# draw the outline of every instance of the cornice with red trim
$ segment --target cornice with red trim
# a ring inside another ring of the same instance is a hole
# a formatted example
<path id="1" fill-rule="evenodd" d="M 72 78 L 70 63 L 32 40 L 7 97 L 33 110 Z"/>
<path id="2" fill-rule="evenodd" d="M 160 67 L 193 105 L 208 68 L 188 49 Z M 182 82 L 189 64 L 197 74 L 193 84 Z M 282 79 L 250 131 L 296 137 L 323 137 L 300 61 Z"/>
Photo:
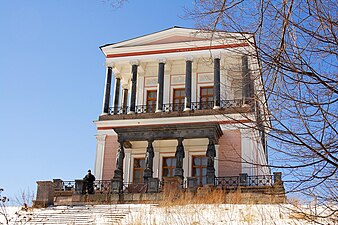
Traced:
<path id="1" fill-rule="evenodd" d="M 174 49 L 156 50 L 149 51 L 135 52 L 123 53 L 109 54 L 105 57 L 108 58 L 124 57 L 131 56 L 151 55 L 153 54 L 173 53 L 181 52 L 198 51 L 205 50 L 220 49 L 233 48 L 249 46 L 249 44 L 247 43 L 240 43 L 236 44 L 229 44 L 223 45 L 209 46 L 205 46 L 189 48 L 178 48 Z"/>
<path id="2" fill-rule="evenodd" d="M 253 122 L 250 120 L 238 120 L 234 121 L 223 121 L 215 122 L 219 124 L 237 124 L 248 123 Z M 97 130 L 109 130 L 114 128 L 118 128 L 133 127 L 133 126 L 111 126 L 107 127 L 98 127 Z M 142 126 L 162 126 L 165 124 L 154 124 L 148 125 L 149 124 L 145 125 L 137 125 L 137 127 Z M 190 124 L 188 123 L 171 123 L 167 125 L 172 125 L 176 124 L 180 125 L 186 124 Z M 195 123 L 192 124 L 202 124 L 211 123 L 209 122 L 197 122 Z"/>

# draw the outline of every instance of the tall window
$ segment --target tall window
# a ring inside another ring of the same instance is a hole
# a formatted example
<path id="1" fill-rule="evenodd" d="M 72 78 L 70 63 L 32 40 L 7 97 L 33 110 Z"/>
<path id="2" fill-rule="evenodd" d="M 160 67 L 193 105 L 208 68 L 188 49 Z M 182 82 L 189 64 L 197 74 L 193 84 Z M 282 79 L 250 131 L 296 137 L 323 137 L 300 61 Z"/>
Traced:
<path id="1" fill-rule="evenodd" d="M 174 89 L 173 94 L 173 103 L 174 103 L 173 107 L 173 111 L 183 111 L 184 107 L 185 97 L 185 89 Z"/>
<path id="2" fill-rule="evenodd" d="M 145 159 L 143 158 L 134 158 L 133 171 L 133 183 L 137 184 L 138 183 L 143 183 L 143 173 L 145 166 Z"/>
<path id="3" fill-rule="evenodd" d="M 213 91 L 214 93 L 213 87 L 201 87 L 200 90 L 200 108 L 203 109 L 209 109 L 213 108 L 213 104 L 214 98 Z"/>
<path id="4" fill-rule="evenodd" d="M 147 93 L 146 108 L 146 112 L 155 112 L 156 108 L 157 96 L 157 90 L 148 90 Z"/>
<path id="5" fill-rule="evenodd" d="M 192 176 L 197 178 L 197 181 L 199 185 L 203 185 L 206 184 L 207 165 L 207 157 L 205 156 L 193 156 L 192 171 Z"/>
<path id="6" fill-rule="evenodd" d="M 165 157 L 163 158 L 162 171 L 162 177 L 173 177 L 174 175 L 174 170 L 176 167 L 176 158 L 174 157 Z"/>

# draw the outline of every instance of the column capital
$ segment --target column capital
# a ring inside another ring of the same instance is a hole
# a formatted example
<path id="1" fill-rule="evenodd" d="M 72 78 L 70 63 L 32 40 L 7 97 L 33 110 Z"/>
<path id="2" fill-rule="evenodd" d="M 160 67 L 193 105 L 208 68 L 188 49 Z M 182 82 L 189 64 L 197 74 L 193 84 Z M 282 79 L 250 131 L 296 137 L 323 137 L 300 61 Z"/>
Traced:
<path id="1" fill-rule="evenodd" d="M 130 83 L 129 85 L 129 81 L 128 83 L 122 83 L 122 88 L 125 89 L 129 89 Z"/>
<path id="2" fill-rule="evenodd" d="M 128 62 L 132 65 L 134 65 L 138 66 L 139 64 L 139 60 L 131 60 Z"/>
<path id="3" fill-rule="evenodd" d="M 193 61 L 193 56 L 191 55 L 187 55 L 189 56 L 185 56 L 185 61 Z"/>
<path id="4" fill-rule="evenodd" d="M 106 139 L 107 135 L 96 135 L 96 138 L 98 142 L 104 142 Z"/>
<path id="5" fill-rule="evenodd" d="M 163 58 L 158 58 L 158 62 L 161 63 L 166 63 L 166 58 L 162 57 Z"/>
<path id="6" fill-rule="evenodd" d="M 115 78 L 121 79 L 122 77 L 120 73 L 119 72 L 115 72 L 114 70 L 114 74 Z"/>
<path id="7" fill-rule="evenodd" d="M 113 68 L 115 66 L 115 62 L 105 62 L 105 67 L 106 67 L 109 68 L 107 67 Z"/>
<path id="8" fill-rule="evenodd" d="M 212 54 L 212 58 L 215 59 L 220 59 L 221 57 L 221 53 L 219 52 L 213 52 Z"/>

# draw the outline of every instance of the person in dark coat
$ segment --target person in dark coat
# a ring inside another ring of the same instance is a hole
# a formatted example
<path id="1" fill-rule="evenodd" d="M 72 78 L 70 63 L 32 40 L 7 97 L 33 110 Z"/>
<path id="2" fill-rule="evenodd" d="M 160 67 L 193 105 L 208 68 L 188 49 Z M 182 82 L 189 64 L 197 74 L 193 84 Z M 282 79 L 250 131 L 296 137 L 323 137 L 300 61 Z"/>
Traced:
<path id="1" fill-rule="evenodd" d="M 83 184 L 85 188 L 83 192 L 86 193 L 86 190 L 88 194 L 94 194 L 94 188 L 93 184 L 94 186 L 95 177 L 92 173 L 91 175 L 91 170 L 88 170 L 88 174 L 83 178 Z"/>

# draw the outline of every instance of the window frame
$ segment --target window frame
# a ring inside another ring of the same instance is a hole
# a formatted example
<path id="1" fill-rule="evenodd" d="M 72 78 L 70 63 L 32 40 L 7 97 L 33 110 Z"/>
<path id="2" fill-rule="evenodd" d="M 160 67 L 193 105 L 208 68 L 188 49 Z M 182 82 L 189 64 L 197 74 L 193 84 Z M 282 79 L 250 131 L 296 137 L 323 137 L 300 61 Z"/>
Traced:
<path id="1" fill-rule="evenodd" d="M 157 90 L 151 89 L 153 90 L 147 90 L 146 93 L 146 112 L 149 113 L 154 113 L 156 109 L 157 101 Z M 156 98 L 149 98 L 149 94 L 151 93 L 155 93 Z M 155 104 L 149 104 L 149 101 L 155 101 Z"/>
<path id="2" fill-rule="evenodd" d="M 132 183 L 135 184 L 144 183 L 144 179 L 143 176 L 144 170 L 145 168 L 141 166 L 142 167 L 135 167 L 135 162 L 138 160 L 142 160 L 144 161 L 143 163 L 145 164 L 145 158 L 139 157 L 138 158 L 134 158 L 133 160 L 133 164 L 132 171 L 133 171 L 132 178 Z M 135 171 L 140 171 L 141 178 L 139 177 L 138 176 L 138 181 L 135 180 Z"/>
<path id="3" fill-rule="evenodd" d="M 165 177 L 173 177 L 174 175 L 174 171 L 176 167 L 176 163 L 175 161 L 175 165 L 174 167 L 172 161 L 173 159 L 176 160 L 175 156 L 165 156 L 163 157 L 162 158 L 162 180 Z M 170 166 L 164 166 L 164 161 L 167 159 L 172 159 L 170 160 L 171 164 Z M 164 172 L 163 174 L 164 169 L 169 169 L 169 176 L 164 176 Z"/>
<path id="4" fill-rule="evenodd" d="M 204 178 L 205 176 L 205 181 L 206 179 L 207 174 L 204 176 L 203 175 L 203 168 L 205 168 L 207 172 L 207 157 L 204 155 L 192 155 L 191 171 L 191 175 L 192 177 L 196 177 L 199 181 L 199 182 L 197 181 L 199 186 L 203 186 L 204 185 L 203 180 L 203 176 Z M 195 174 L 194 176 L 194 168 L 198 168 L 200 170 L 200 174 L 198 178 Z M 199 166 L 195 166 L 194 164 L 195 158 L 199 158 L 200 161 L 200 165 Z M 206 159 L 206 163 L 204 166 L 202 163 L 202 159 L 204 158 Z"/>

